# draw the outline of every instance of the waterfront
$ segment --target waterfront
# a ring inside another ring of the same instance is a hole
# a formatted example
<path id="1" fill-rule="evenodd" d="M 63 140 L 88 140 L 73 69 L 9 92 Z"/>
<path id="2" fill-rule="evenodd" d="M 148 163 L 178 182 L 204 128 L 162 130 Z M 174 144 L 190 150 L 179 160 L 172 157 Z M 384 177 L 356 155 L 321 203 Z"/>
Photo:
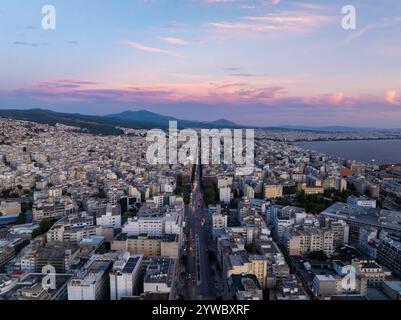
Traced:
<path id="1" fill-rule="evenodd" d="M 372 160 L 379 164 L 401 163 L 401 140 L 351 140 L 347 141 L 323 141 L 299 142 L 294 144 L 305 149 L 317 151 L 331 156 L 340 157 L 347 159 L 365 162 L 372 162 Z"/>

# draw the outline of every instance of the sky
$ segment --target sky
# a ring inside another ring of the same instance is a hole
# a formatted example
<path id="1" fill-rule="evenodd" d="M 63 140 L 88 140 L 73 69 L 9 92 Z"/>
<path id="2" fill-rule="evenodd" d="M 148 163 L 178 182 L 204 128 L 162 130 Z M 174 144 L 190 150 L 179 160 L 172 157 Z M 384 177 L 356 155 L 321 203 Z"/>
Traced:
<path id="1" fill-rule="evenodd" d="M 100 115 L 117 113 L 124 110 L 147 110 L 184 119 L 209 121 L 224 118 L 240 124 L 260 126 L 300 125 L 318 126 L 339 125 L 362 127 L 401 128 L 401 2 L 397 0 L 295 0 L 42 0 L 1 0 L 0 5 L 0 109 L 19 109 L 42 108 L 58 111 Z M 350 4 L 356 8 L 356 30 L 345 30 L 342 26 L 342 7 Z M 42 29 L 43 5 L 52 5 L 56 10 L 56 30 Z"/>

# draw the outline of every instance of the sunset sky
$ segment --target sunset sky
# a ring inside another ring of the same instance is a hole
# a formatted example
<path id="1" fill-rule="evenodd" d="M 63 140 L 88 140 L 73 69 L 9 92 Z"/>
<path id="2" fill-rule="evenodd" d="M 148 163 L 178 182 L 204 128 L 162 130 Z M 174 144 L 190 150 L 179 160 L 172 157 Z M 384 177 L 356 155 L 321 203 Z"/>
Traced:
<path id="1" fill-rule="evenodd" d="M 343 125 L 384 127 L 401 127 L 401 0 L 322 1 L 256 0 L 77 0 L 1 0 L 0 8 L 0 108 L 42 108 L 66 112 L 78 112 L 86 114 L 108 114 L 128 110 L 147 110 L 184 119 L 203 120 L 228 119 L 241 124 L 274 126 L 285 125 Z M 41 29 L 41 9 L 44 4 L 54 5 L 57 11 L 57 29 L 52 32 Z M 349 3 L 357 9 L 357 29 L 349 32 L 341 27 L 341 8 Z"/>

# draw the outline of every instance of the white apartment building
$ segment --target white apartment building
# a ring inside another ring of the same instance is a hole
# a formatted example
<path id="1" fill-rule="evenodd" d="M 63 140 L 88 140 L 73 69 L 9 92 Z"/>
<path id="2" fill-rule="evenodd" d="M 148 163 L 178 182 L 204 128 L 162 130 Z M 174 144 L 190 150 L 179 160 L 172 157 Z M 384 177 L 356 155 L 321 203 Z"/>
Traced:
<path id="1" fill-rule="evenodd" d="M 112 259 L 104 257 L 100 255 L 94 255 L 84 268 L 85 269 L 71 279 L 68 285 L 68 300 L 108 300 L 110 292 L 109 283 L 109 270 L 112 264 Z"/>
<path id="2" fill-rule="evenodd" d="M 183 224 L 182 217 L 176 213 L 170 213 L 163 215 L 159 216 L 143 217 L 136 217 L 128 220 L 126 224 L 122 227 L 122 232 L 127 234 L 129 236 L 136 236 L 145 234 L 149 236 L 153 236 L 160 237 L 166 234 L 175 234 L 182 235 L 182 230 Z"/>
<path id="3" fill-rule="evenodd" d="M 212 216 L 212 220 L 213 230 L 227 227 L 228 223 L 228 216 L 223 214 L 219 212 L 218 213 L 214 213 Z"/>
<path id="4" fill-rule="evenodd" d="M 319 251 L 323 251 L 329 256 L 333 253 L 334 249 L 334 233 L 330 230 L 323 230 L 315 228 L 307 228 L 297 229 L 293 228 L 288 230 L 285 235 L 287 249 L 290 256 L 298 256 L 312 252 Z"/>
<path id="5" fill-rule="evenodd" d="M 97 214 L 96 223 L 99 226 L 106 227 L 110 227 L 114 229 L 118 229 L 121 228 L 121 209 L 119 205 L 114 206 L 108 203 L 107 207 L 100 209 Z"/>
<path id="6" fill-rule="evenodd" d="M 136 294 L 137 283 L 143 257 L 143 255 L 130 255 L 129 253 L 125 253 L 119 260 L 114 263 L 112 271 L 109 275 L 110 279 L 110 296 L 111 300 L 119 300 L 124 297 L 128 297 L 132 296 Z"/>
<path id="7" fill-rule="evenodd" d="M 135 217 L 128 220 L 122 229 L 122 232 L 127 234 L 129 236 L 137 236 L 142 234 L 146 234 L 150 236 L 162 236 L 164 230 L 163 226 L 163 222 L 164 222 L 162 217 Z"/>
<path id="8" fill-rule="evenodd" d="M 219 198 L 221 202 L 225 203 L 229 203 L 231 198 L 231 188 L 229 187 L 223 187 L 219 189 Z"/>
<path id="9" fill-rule="evenodd" d="M 377 201 L 373 199 L 370 199 L 366 197 L 358 197 L 350 196 L 349 198 L 348 196 L 347 203 L 349 204 L 361 207 L 371 208 L 375 209 L 377 206 Z"/>

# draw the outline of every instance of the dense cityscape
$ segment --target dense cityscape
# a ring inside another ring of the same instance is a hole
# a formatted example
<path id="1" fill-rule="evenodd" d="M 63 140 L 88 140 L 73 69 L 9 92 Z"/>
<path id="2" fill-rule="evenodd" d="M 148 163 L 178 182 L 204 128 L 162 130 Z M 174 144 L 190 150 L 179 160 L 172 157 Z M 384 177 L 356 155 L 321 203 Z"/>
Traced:
<path id="1" fill-rule="evenodd" d="M 0 300 L 340 300 L 400 300 L 401 293 L 401 164 L 380 165 L 332 157 L 291 144 L 301 134 L 305 141 L 313 139 L 314 132 L 286 131 L 284 140 L 280 141 L 263 129 L 255 131 L 255 169 L 251 175 L 235 175 L 235 165 L 201 165 L 196 161 L 187 165 L 150 165 L 145 156 L 147 145 L 145 129 L 126 129 L 122 135 L 99 135 L 88 133 L 76 127 L 43 124 L 6 118 L 0 118 L 0 161 Z M 323 133 L 333 137 L 339 133 Z"/>
<path id="2" fill-rule="evenodd" d="M 43 317 L 110 319 L 121 317 L 140 319 L 266 318 L 311 319 L 389 317 L 401 300 L 401 2 L 397 0 L 136 0 L 125 1 L 75 0 L 1 0 L 0 11 L 0 319 Z"/>

